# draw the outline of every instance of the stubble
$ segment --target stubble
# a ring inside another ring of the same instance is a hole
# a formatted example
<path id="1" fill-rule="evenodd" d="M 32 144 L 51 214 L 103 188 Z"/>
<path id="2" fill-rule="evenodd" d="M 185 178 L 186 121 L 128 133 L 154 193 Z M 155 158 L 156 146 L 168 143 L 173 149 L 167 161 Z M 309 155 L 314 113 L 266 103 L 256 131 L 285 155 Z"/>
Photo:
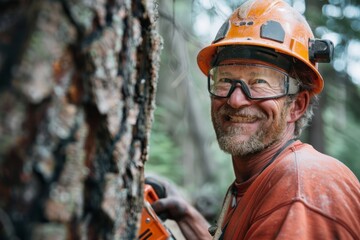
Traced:
<path id="1" fill-rule="evenodd" d="M 286 120 L 285 118 L 287 109 L 286 105 L 282 110 L 281 114 L 278 119 L 273 119 L 270 123 L 266 115 L 258 110 L 256 111 L 250 111 L 245 109 L 239 110 L 233 110 L 225 106 L 217 113 L 212 113 L 212 119 L 219 146 L 223 151 L 235 156 L 244 156 L 256 153 L 261 151 L 280 140 L 280 139 L 284 132 L 286 127 Z M 231 115 L 242 114 L 246 114 L 250 116 L 255 116 L 261 119 L 259 126 L 255 133 L 250 136 L 247 140 L 239 140 L 239 135 L 248 134 L 248 129 L 246 128 L 246 124 L 240 125 L 234 125 L 226 127 L 222 127 L 223 115 Z"/>

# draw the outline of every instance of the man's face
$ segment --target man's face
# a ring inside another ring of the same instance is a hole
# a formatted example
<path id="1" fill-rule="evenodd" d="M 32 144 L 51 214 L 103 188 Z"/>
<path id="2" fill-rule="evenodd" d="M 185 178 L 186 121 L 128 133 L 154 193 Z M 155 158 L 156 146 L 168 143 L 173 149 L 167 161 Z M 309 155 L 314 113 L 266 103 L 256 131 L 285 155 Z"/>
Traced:
<path id="1" fill-rule="evenodd" d="M 253 101 L 248 99 L 239 85 L 234 91 L 229 98 L 220 98 L 212 97 L 211 102 L 211 112 L 213 125 L 216 133 L 220 148 L 234 156 L 244 156 L 249 154 L 258 152 L 280 140 L 287 130 L 288 103 L 286 101 L 286 97 L 276 99 L 260 100 Z M 252 71 L 243 69 L 239 71 L 236 70 L 232 72 L 227 71 L 226 75 L 231 74 L 231 78 L 244 80 L 246 82 L 254 73 L 245 71 Z"/>

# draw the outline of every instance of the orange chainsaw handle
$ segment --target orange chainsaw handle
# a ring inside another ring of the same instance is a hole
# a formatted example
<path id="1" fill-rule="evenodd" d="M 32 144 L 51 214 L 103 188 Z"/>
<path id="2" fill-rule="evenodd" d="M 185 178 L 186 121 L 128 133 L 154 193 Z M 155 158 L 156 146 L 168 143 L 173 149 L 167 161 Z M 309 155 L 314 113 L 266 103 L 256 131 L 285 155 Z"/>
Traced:
<path id="1" fill-rule="evenodd" d="M 169 239 L 171 235 L 170 235 L 169 231 L 165 228 L 161 221 L 154 211 L 151 206 L 152 203 L 159 199 L 155 191 L 151 185 L 145 183 L 144 190 L 144 206 L 142 212 L 141 219 L 141 223 L 139 231 L 139 235 L 138 240 L 165 240 Z"/>

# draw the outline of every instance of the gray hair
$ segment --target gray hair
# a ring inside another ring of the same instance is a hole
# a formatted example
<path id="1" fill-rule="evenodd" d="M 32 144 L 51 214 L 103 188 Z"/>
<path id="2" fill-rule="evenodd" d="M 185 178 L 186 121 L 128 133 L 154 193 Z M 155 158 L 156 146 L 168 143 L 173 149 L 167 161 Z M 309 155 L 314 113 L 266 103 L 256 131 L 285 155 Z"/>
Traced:
<path id="1" fill-rule="evenodd" d="M 302 132 L 309 124 L 314 114 L 314 108 L 317 106 L 319 97 L 320 96 L 311 94 L 310 102 L 309 105 L 304 113 L 295 123 L 295 127 L 294 134 L 296 138 L 300 137 L 300 136 Z M 300 85 L 300 89 L 299 92 L 304 91 L 309 91 L 310 93 L 313 91 L 313 87 L 312 82 L 308 75 L 310 73 L 307 71 L 303 71 L 301 70 L 301 66 L 297 66 L 293 65 L 291 71 L 290 69 L 289 75 L 298 80 Z M 297 94 L 293 94 L 295 95 L 289 95 L 288 98 L 289 103 L 290 103 L 295 100 Z"/>
<path id="2" fill-rule="evenodd" d="M 309 105 L 304 113 L 295 123 L 295 127 L 294 134 L 295 138 L 301 137 L 300 136 L 303 131 L 309 124 L 314 114 L 314 109 L 316 106 L 318 102 L 318 98 L 320 98 L 316 95 L 314 96 L 312 96 L 310 101 Z M 290 104 L 295 99 L 297 95 L 296 94 L 294 95 L 289 95 L 288 98 L 288 104 Z"/>

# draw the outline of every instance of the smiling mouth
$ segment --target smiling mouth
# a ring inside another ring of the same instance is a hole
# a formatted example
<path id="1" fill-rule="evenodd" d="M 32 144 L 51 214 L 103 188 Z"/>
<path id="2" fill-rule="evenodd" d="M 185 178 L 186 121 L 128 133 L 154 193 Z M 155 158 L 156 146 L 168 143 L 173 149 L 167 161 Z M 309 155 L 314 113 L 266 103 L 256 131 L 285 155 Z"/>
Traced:
<path id="1" fill-rule="evenodd" d="M 235 115 L 227 115 L 226 118 L 226 120 L 231 122 L 238 123 L 252 123 L 258 120 L 258 117 L 254 116 Z"/>

